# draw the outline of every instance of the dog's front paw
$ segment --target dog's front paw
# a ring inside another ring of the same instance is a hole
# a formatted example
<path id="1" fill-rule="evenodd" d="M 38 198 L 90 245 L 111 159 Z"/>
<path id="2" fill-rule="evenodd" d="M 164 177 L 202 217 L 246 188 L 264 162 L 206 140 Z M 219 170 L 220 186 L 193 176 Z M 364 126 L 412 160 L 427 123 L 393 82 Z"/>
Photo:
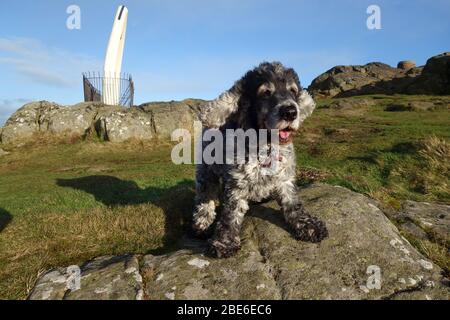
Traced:
<path id="1" fill-rule="evenodd" d="M 297 222 L 294 227 L 294 235 L 297 240 L 308 242 L 316 243 L 320 242 L 328 236 L 328 231 L 326 227 L 325 223 L 317 218 L 308 216 L 301 219 L 301 221 Z"/>
<path id="2" fill-rule="evenodd" d="M 239 251 L 241 247 L 239 243 L 229 242 L 231 243 L 226 243 L 226 244 L 218 240 L 212 239 L 209 243 L 209 247 L 208 254 L 213 257 L 221 259 L 222 258 L 228 258 L 233 256 Z"/>

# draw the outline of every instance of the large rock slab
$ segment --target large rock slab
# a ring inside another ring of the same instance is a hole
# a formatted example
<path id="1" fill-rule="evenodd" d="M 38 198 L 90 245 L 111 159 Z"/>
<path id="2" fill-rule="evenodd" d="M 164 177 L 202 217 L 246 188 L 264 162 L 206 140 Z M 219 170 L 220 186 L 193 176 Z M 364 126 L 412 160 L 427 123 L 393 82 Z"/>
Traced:
<path id="1" fill-rule="evenodd" d="M 366 197 L 343 188 L 320 184 L 316 184 L 299 191 L 306 207 L 311 213 L 325 220 L 329 229 L 330 236 L 320 244 L 297 242 L 290 233 L 276 204 L 255 205 L 245 220 L 242 233 L 242 249 L 235 257 L 221 260 L 205 256 L 206 242 L 185 238 L 180 241 L 181 250 L 159 256 L 145 255 L 140 262 L 145 292 L 144 297 L 148 299 L 359 299 L 450 299 L 450 292 L 441 273 L 441 269 L 423 256 L 406 240 L 402 238 L 398 230 L 372 201 Z M 134 293 L 139 291 L 139 281 L 131 280 L 131 288 L 108 286 L 117 275 L 125 276 L 127 267 L 111 268 L 105 263 L 91 264 L 90 273 L 99 276 L 84 277 L 80 291 L 62 295 L 58 289 L 59 281 L 49 281 L 48 273 L 40 279 L 31 297 L 36 299 L 44 297 L 57 299 L 97 297 L 102 288 L 112 288 L 104 298 L 125 297 L 135 299 Z M 82 268 L 82 275 L 90 274 Z M 121 290 L 128 290 L 126 295 L 122 295 Z M 139 277 L 136 272 L 134 279 Z"/>
<path id="2" fill-rule="evenodd" d="M 183 102 L 166 102 L 145 104 L 141 106 L 128 108 L 107 105 L 97 102 L 80 103 L 72 106 L 62 106 L 44 101 L 27 104 L 12 115 L 6 123 L 4 128 L 0 128 L 0 142 L 4 144 L 19 144 L 39 134 L 45 133 L 51 136 L 59 137 L 67 135 L 74 135 L 84 138 L 92 134 L 96 134 L 103 140 L 113 142 L 123 142 L 131 139 L 138 140 L 150 140 L 157 139 L 170 141 L 172 132 L 177 129 L 185 129 L 192 132 L 194 121 L 198 119 L 197 113 L 203 100 L 187 100 Z"/>
<path id="3" fill-rule="evenodd" d="M 448 289 L 441 285 L 440 269 L 421 255 L 401 236 L 396 228 L 368 198 L 342 188 L 323 185 L 315 185 L 299 192 L 308 210 L 326 221 L 331 236 L 320 244 L 303 243 L 293 239 L 275 205 L 254 208 L 245 223 L 243 234 L 243 248 L 237 256 L 227 260 L 210 259 L 193 250 L 181 251 L 161 257 L 145 256 L 147 269 L 146 292 L 149 297 L 155 299 L 201 299 L 206 297 L 216 299 L 379 299 L 387 298 L 442 299 L 450 298 Z M 380 286 L 373 285 L 374 273 L 379 273 Z"/>

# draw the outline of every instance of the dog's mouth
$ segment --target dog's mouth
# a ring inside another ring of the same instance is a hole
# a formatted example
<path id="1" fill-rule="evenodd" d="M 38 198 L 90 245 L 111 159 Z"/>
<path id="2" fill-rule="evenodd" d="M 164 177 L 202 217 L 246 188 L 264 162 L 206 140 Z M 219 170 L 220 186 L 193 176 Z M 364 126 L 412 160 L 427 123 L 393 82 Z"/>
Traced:
<path id="1" fill-rule="evenodd" d="M 279 132 L 279 142 L 281 145 L 290 143 L 291 142 L 292 142 L 294 134 L 294 130 L 290 128 L 286 128 L 284 129 L 280 129 Z"/>

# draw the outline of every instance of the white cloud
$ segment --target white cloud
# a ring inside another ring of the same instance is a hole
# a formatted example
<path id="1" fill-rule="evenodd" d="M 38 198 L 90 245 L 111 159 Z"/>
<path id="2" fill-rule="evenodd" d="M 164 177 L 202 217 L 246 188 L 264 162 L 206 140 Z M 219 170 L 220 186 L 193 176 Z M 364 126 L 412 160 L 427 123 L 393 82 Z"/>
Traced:
<path id="1" fill-rule="evenodd" d="M 98 70 L 101 62 L 91 57 L 70 52 L 54 47 L 47 46 L 40 41 L 35 39 L 25 38 L 0 38 L 0 64 L 8 66 L 17 74 L 28 81 L 42 85 L 57 87 L 74 87 L 80 84 L 81 72 L 92 70 Z"/>

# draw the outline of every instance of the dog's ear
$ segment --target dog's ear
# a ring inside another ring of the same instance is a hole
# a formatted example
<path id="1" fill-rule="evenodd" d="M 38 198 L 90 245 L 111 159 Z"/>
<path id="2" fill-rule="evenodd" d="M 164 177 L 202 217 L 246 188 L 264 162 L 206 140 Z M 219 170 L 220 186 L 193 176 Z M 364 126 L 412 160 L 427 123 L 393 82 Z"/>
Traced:
<path id="1" fill-rule="evenodd" d="M 238 110 L 239 102 L 241 96 L 239 83 L 237 83 L 229 90 L 223 93 L 216 99 L 210 102 L 201 110 L 200 115 L 200 119 L 204 127 L 209 128 L 219 128 L 226 123 L 229 116 L 234 113 Z"/>
<path id="2" fill-rule="evenodd" d="M 299 96 L 297 100 L 297 102 L 299 106 L 299 117 L 300 123 L 303 123 L 305 119 L 307 119 L 313 112 L 316 107 L 316 104 L 311 96 L 306 90 L 302 90 L 299 94 Z"/>
<path id="3" fill-rule="evenodd" d="M 240 101 L 242 94 L 242 81 L 238 81 L 231 89 L 223 93 L 216 99 L 210 102 L 204 107 L 200 111 L 199 117 L 204 127 L 213 129 L 214 128 L 219 128 L 225 124 L 230 115 L 234 114 L 238 110 Z"/>

